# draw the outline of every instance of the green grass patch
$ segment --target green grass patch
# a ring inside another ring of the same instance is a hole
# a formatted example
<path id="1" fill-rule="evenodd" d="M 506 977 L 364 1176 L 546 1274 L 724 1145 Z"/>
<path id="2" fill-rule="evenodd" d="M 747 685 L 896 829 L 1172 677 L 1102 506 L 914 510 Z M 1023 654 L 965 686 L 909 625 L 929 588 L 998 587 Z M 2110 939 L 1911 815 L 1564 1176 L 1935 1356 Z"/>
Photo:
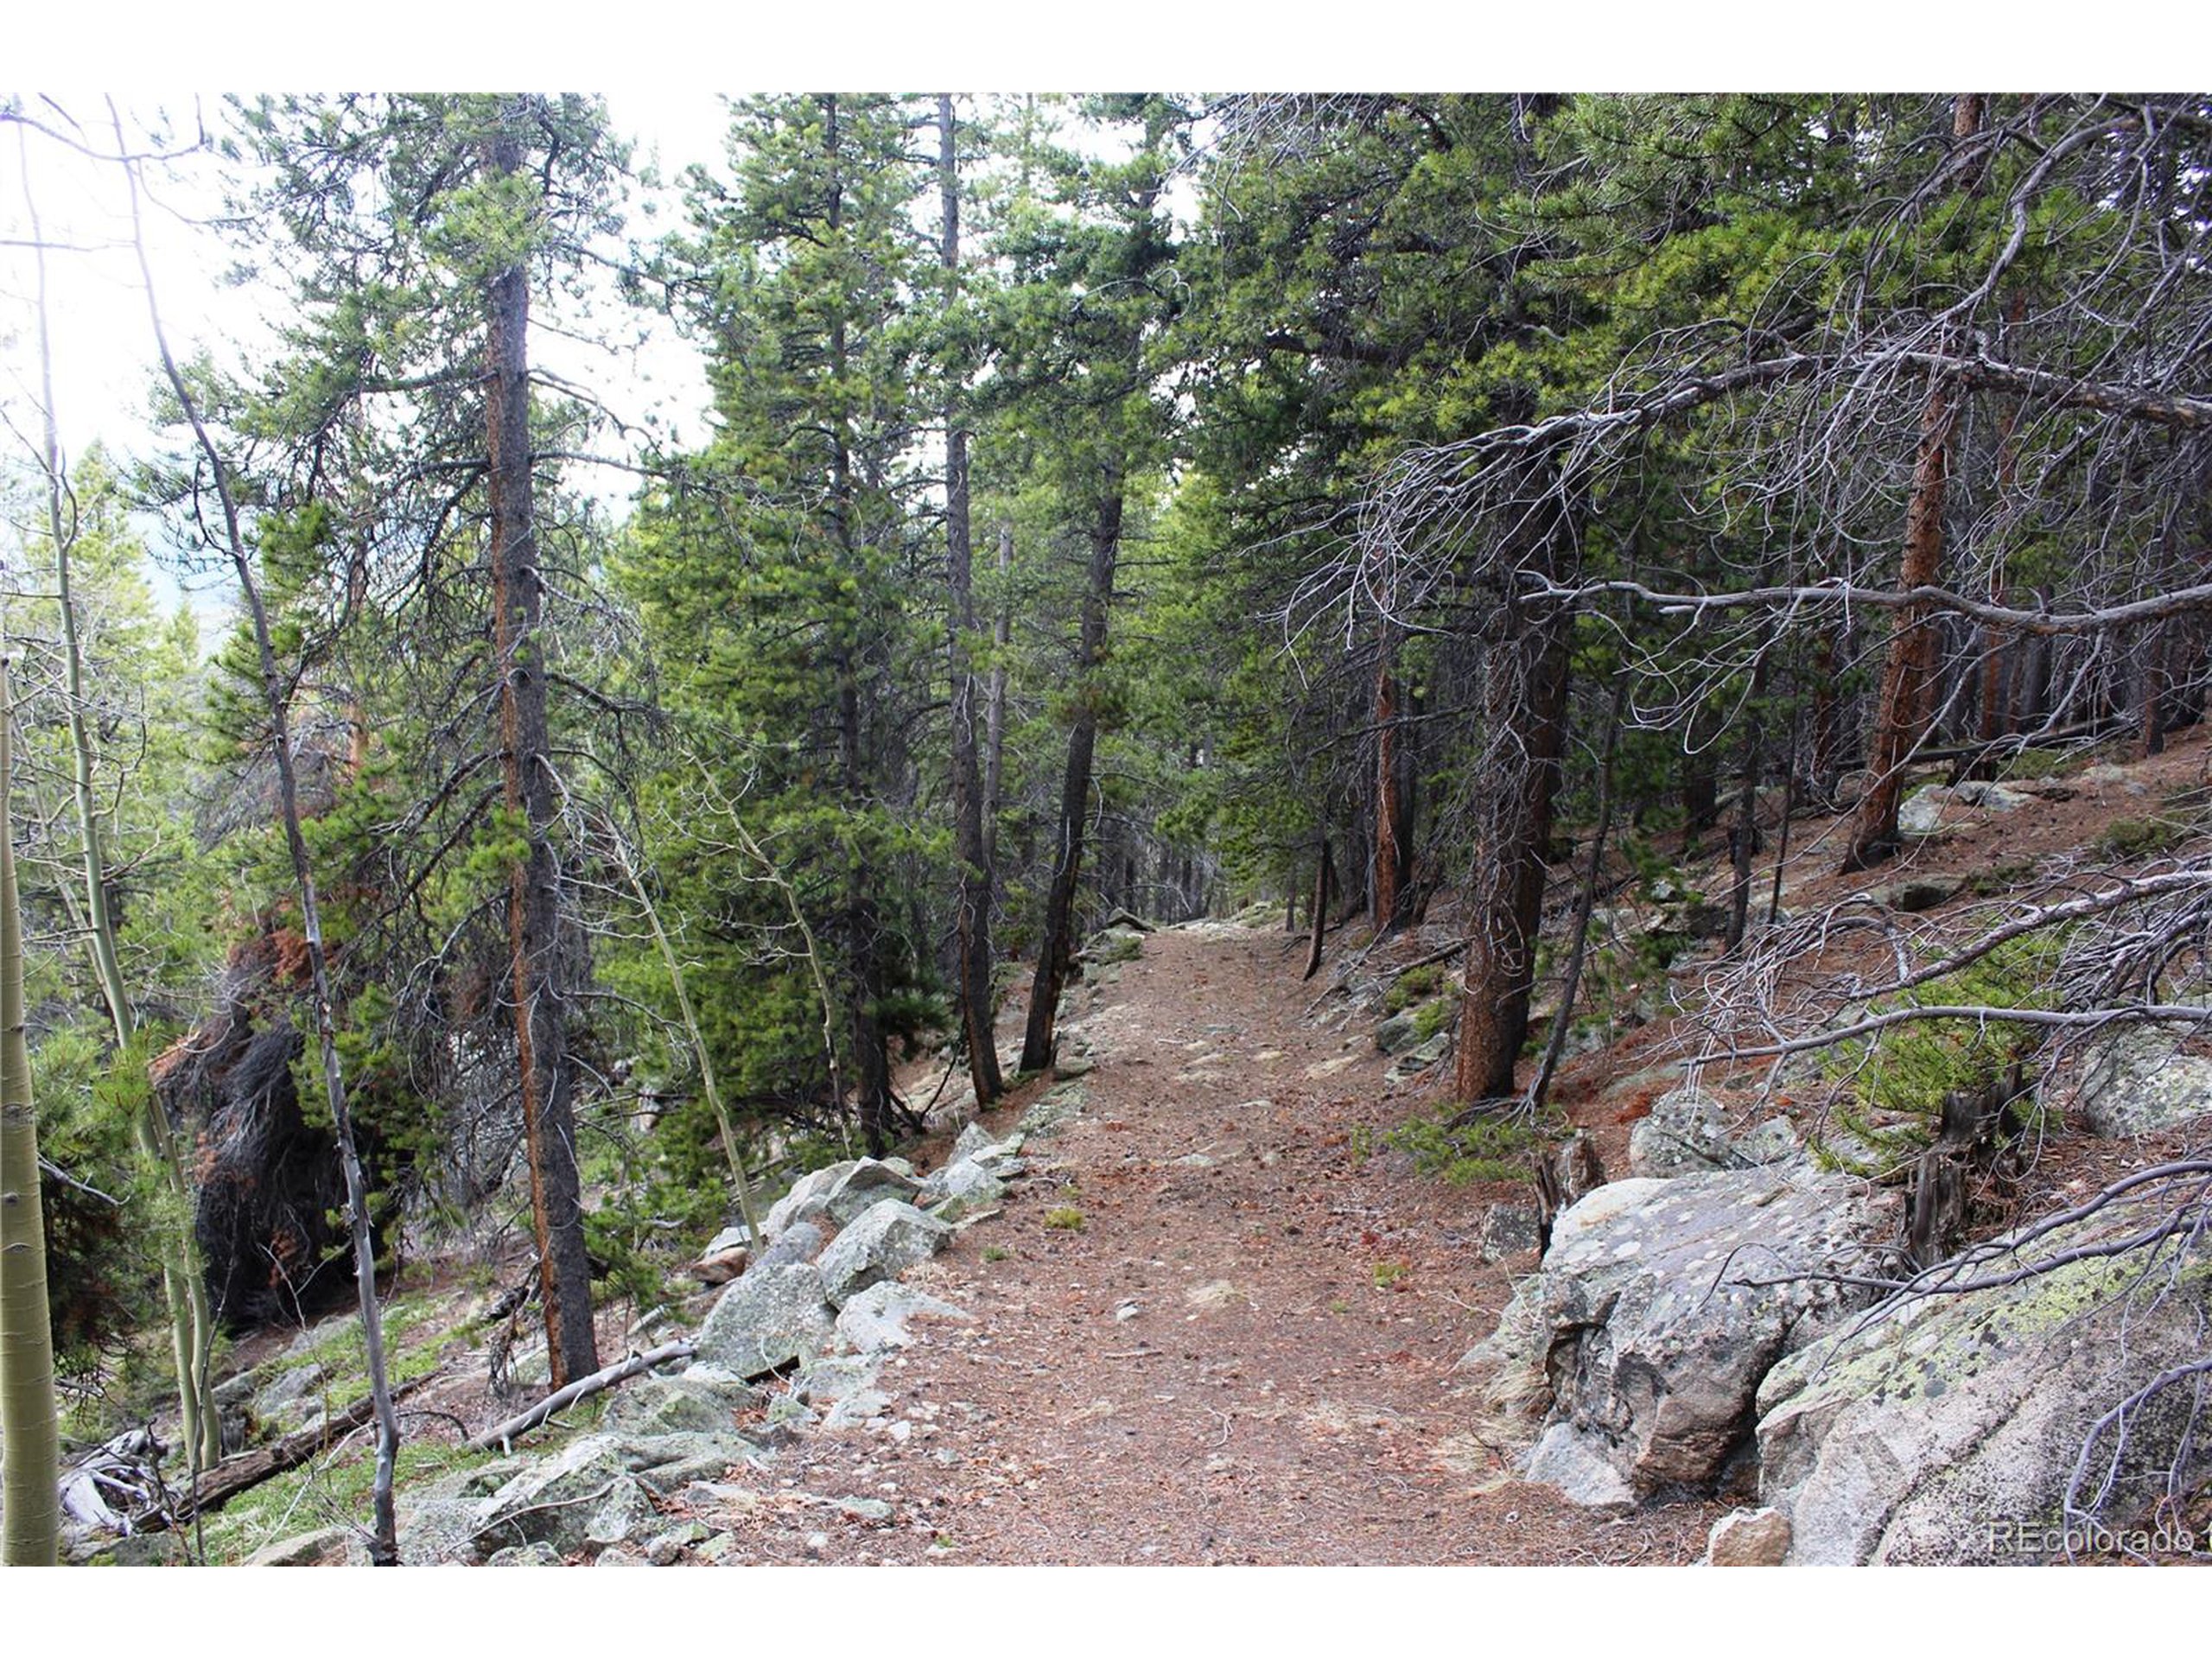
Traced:
<path id="1" fill-rule="evenodd" d="M 270 1544 L 327 1526 L 348 1525 L 365 1530 L 370 1527 L 375 1465 L 374 1446 L 350 1440 L 341 1452 L 274 1478 L 238 1497 L 205 1522 L 206 1549 L 209 1564 L 234 1564 Z M 451 1471 L 492 1462 L 496 1453 L 474 1452 L 443 1443 L 403 1444 L 395 1467 L 395 1490 L 404 1492 L 408 1485 L 437 1478 Z"/>
<path id="2" fill-rule="evenodd" d="M 1043 1219 L 1045 1227 L 1051 1230 L 1077 1231 L 1084 1230 L 1085 1223 L 1082 1211 L 1073 1207 L 1063 1205 L 1052 1209 L 1046 1213 Z"/>

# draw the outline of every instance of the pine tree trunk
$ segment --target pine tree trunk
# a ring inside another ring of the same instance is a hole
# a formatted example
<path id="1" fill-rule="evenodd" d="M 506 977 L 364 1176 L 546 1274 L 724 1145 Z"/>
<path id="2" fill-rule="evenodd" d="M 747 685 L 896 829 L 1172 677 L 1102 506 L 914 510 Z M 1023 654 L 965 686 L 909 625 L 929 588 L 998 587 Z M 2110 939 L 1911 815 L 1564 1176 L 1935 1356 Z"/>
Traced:
<path id="1" fill-rule="evenodd" d="M 1124 480 L 1119 461 L 1109 461 L 1091 532 L 1091 555 L 1082 613 L 1074 677 L 1076 704 L 1065 771 L 1052 868 L 1020 1066 L 1024 1072 L 1041 1071 L 1052 1064 L 1058 1004 L 1072 963 L 1074 908 L 1082 865 L 1097 723 L 1096 671 L 1103 655 L 1124 504 Z"/>
<path id="2" fill-rule="evenodd" d="M 518 1074 L 552 1384 L 556 1388 L 599 1369 L 573 1115 L 560 932 L 560 876 L 551 846 L 556 816 L 550 754 L 543 611 L 543 588 L 534 531 L 527 356 L 529 301 L 526 270 L 518 262 L 500 270 L 489 283 L 486 365 L 487 477 L 495 651 L 499 677 L 502 777 L 505 807 L 524 835 L 525 853 L 512 864 L 508 906 L 510 967 Z M 493 176 L 509 178 L 520 166 L 520 144 L 505 120 L 490 146 Z"/>
<path id="3" fill-rule="evenodd" d="M 1565 623 L 1554 620 L 1538 625 L 1512 622 L 1513 634 L 1494 646 L 1484 675 L 1485 720 L 1491 730 L 1520 734 L 1520 764 L 1496 768 L 1484 785 L 1491 801 L 1472 882 L 1455 1084 L 1456 1096 L 1465 1102 L 1513 1096 L 1516 1064 L 1527 1033 L 1556 794 L 1560 780 L 1569 665 Z"/>
<path id="4" fill-rule="evenodd" d="M 968 437 L 959 405 L 962 389 L 957 372 L 949 385 L 946 407 L 948 583 L 955 858 L 958 871 L 957 936 L 959 1011 L 976 1103 L 987 1106 L 1004 1092 L 995 1046 L 990 925 L 994 882 L 984 845 L 982 792 L 976 741 L 978 689 L 967 645 L 977 627 L 973 595 Z M 955 120 L 950 94 L 938 95 L 942 233 L 941 257 L 949 301 L 957 298 L 959 270 L 959 197 Z"/>
<path id="5" fill-rule="evenodd" d="M 1006 660 L 1011 641 L 1011 575 L 1013 562 L 1012 525 L 1002 523 L 998 527 L 997 563 L 1001 597 L 994 625 L 994 658 L 988 684 L 982 817 L 982 868 L 993 876 L 995 901 L 996 897 L 998 818 L 1002 802 L 1005 715 L 1007 675 Z"/>
<path id="6" fill-rule="evenodd" d="M 1898 844 L 1898 818 L 1906 765 L 1924 735 L 1932 705 L 1938 645 L 1942 637 L 1938 619 L 1916 604 L 1898 612 L 1879 690 L 1867 765 L 1868 780 L 1841 868 L 1846 874 L 1869 869 L 1893 856 Z M 1951 379 L 1942 372 L 1930 372 L 1908 509 L 1899 587 L 1905 591 L 1934 584 L 1940 575 L 1943 546 L 1943 518 L 1949 474 L 1950 446 L 1957 414 Z M 1956 105 L 1954 140 L 1969 139 L 1980 128 L 1982 104 L 1978 95 L 1961 95 Z"/>
<path id="7" fill-rule="evenodd" d="M 1899 611 L 1877 701 L 1876 726 L 1868 756 L 1868 779 L 1842 868 L 1847 873 L 1870 869 L 1894 855 L 1898 842 L 1897 822 L 1906 765 L 1924 734 L 1941 630 L 1923 607 L 1916 605 Z M 1955 414 L 1948 378 L 1931 375 L 1907 518 L 1905 548 L 1898 583 L 1905 591 L 1934 583 L 1940 571 L 1950 438 Z"/>
<path id="8" fill-rule="evenodd" d="M 1376 728 L 1376 811 L 1373 893 L 1373 918 L 1378 932 L 1395 926 L 1403 873 L 1402 818 L 1397 729 L 1397 687 L 1386 654 L 1383 665 L 1378 669 L 1375 700 L 1375 718 Z"/>
<path id="9" fill-rule="evenodd" d="M 12 834 L 13 709 L 4 659 L 0 659 L 0 1503 L 4 1504 L 4 1523 L 0 1525 L 0 1561 L 8 1566 L 51 1566 L 57 1560 L 60 1536 L 59 1439 L 35 1116 L 25 1028 L 22 932 Z"/>

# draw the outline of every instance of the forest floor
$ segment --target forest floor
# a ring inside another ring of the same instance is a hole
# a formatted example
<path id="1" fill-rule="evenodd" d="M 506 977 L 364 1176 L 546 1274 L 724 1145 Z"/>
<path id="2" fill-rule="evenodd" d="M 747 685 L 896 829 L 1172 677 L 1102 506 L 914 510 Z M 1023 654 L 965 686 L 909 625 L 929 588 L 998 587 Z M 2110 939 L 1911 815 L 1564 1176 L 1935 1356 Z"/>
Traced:
<path id="1" fill-rule="evenodd" d="M 1098 1052 L 1083 1116 L 1032 1149 L 1031 1179 L 908 1281 L 973 1313 L 973 1325 L 918 1319 L 915 1345 L 890 1361 L 880 1386 L 898 1398 L 883 1426 L 808 1434 L 777 1460 L 774 1480 L 820 1496 L 889 1501 L 888 1520 L 794 1526 L 786 1509 L 752 1496 L 702 1521 L 739 1535 L 734 1560 L 1002 1563 L 1395 1563 L 1675 1562 L 1697 1560 L 1719 1505 L 1684 1504 L 1609 1522 L 1511 1478 L 1501 1451 L 1476 1437 L 1453 1364 L 1491 1330 L 1511 1291 L 1505 1266 L 1484 1266 L 1473 1237 L 1492 1192 L 1422 1177 L 1384 1138 L 1419 1103 L 1388 1086 L 1369 1022 L 1326 1030 L 1303 1017 L 1315 988 L 1298 978 L 1304 939 L 1225 924 L 1201 924 L 1154 933 L 1116 982 L 1096 988 L 1082 1023 Z M 985 1120 L 1011 1127 L 1022 1101 Z"/>

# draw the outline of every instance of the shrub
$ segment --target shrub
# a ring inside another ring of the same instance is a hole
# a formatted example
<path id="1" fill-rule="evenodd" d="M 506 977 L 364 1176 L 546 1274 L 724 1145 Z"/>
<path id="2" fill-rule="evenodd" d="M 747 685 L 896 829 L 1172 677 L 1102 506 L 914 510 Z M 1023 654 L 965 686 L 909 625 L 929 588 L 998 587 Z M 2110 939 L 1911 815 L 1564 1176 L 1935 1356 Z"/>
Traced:
<path id="1" fill-rule="evenodd" d="M 1452 1185 L 1522 1179 L 1526 1176 L 1525 1155 L 1543 1139 L 1536 1129 L 1512 1116 L 1483 1116 L 1453 1128 L 1437 1117 L 1415 1116 L 1384 1136 L 1386 1145 L 1412 1155 L 1417 1173 L 1440 1177 Z"/>

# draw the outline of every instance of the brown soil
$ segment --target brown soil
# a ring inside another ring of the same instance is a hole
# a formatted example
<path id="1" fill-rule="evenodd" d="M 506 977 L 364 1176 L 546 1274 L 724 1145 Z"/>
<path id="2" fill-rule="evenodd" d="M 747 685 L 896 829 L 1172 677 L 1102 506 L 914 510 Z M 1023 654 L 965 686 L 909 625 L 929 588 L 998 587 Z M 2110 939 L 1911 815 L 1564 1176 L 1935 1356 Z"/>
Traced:
<path id="1" fill-rule="evenodd" d="M 1511 1188 L 1455 1188 L 1416 1173 L 1382 1139 L 1417 1103 L 1387 1089 L 1368 1022 L 1326 1031 L 1301 1018 L 1314 989 L 1297 979 L 1302 941 L 1219 925 L 1155 934 L 1083 1021 L 1102 1052 L 1082 1118 L 1033 1149 L 1032 1173 L 1002 1206 L 909 1280 L 975 1313 L 974 1325 L 917 1320 L 918 1344 L 885 1368 L 890 1422 L 799 1440 L 750 1492 L 700 1519 L 739 1535 L 731 1560 L 1201 1563 L 1666 1562 L 1696 1559 L 1718 1506 L 1684 1504 L 1609 1523 L 1510 1478 L 1500 1451 L 1476 1436 L 1472 1401 L 1455 1394 L 1454 1362 L 1491 1331 L 1510 1291 L 1504 1266 L 1484 1266 L 1472 1238 L 1487 1204 Z M 796 1497 L 888 1499 L 893 1516 L 871 1526 Z M 1080 1215 L 1080 1227 L 1047 1224 L 1055 1211 Z"/>

